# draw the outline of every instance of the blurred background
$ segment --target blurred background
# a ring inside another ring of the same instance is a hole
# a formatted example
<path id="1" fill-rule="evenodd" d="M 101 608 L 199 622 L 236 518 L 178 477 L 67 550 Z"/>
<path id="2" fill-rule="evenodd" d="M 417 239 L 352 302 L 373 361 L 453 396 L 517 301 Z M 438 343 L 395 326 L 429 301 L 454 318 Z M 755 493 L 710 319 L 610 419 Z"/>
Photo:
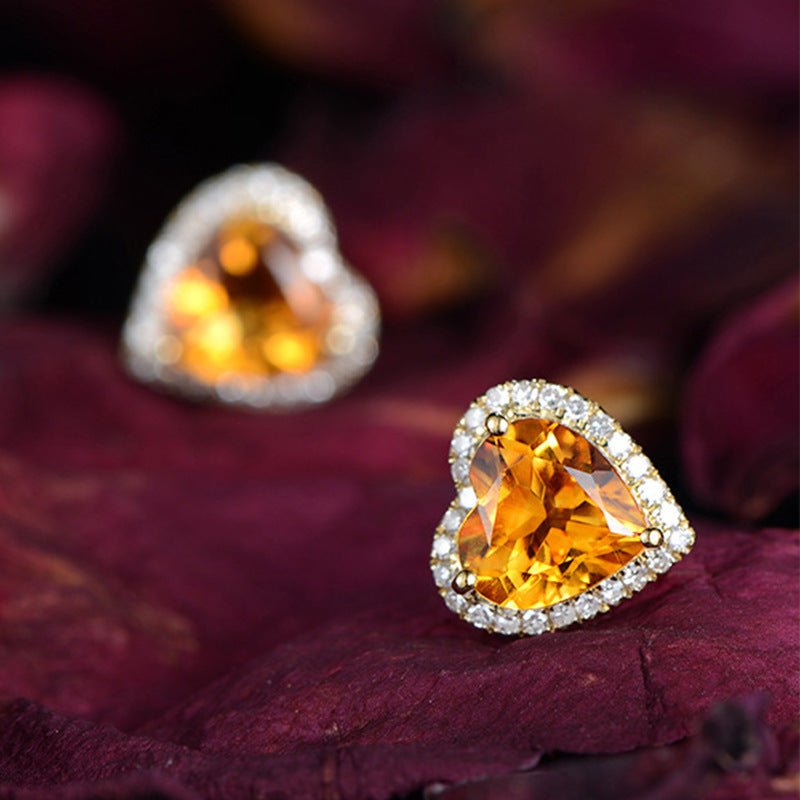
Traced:
<path id="1" fill-rule="evenodd" d="M 494 769 L 532 765 L 532 741 L 545 751 L 617 753 L 687 737 L 718 699 L 766 690 L 777 730 L 796 730 L 796 592 L 771 590 L 797 581 L 793 531 L 771 529 L 798 525 L 798 409 L 797 4 L 792 0 L 228 0 L 0 0 L 0 697 L 22 697 L 60 714 L 195 745 L 247 697 L 254 708 L 240 722 L 255 755 L 311 750 L 306 767 L 287 761 L 285 780 L 328 769 L 327 748 L 378 740 L 375 764 L 387 762 L 382 743 L 412 742 L 406 791 L 441 778 L 463 780 L 480 757 Z M 431 585 L 428 558 L 432 531 L 453 493 L 445 458 L 453 426 L 472 399 L 499 381 L 529 376 L 563 381 L 601 403 L 641 442 L 699 531 L 696 552 L 637 601 L 566 635 L 500 643 L 462 624 L 443 608 Z M 168 213 L 197 182 L 237 162 L 280 161 L 315 183 L 331 207 L 345 256 L 377 289 L 385 322 L 381 353 L 373 371 L 348 396 L 300 417 L 256 416 L 164 398 L 124 377 L 117 356 L 119 332 L 145 251 Z M 50 755 L 63 718 L 4 732 L 1 711 L 0 749 L 19 783 L 85 779 L 100 751 L 126 772 L 108 729 L 96 726 L 97 745 Z M 529 741 L 498 715 L 475 735 L 459 681 L 460 668 L 470 687 L 479 671 L 496 708 L 513 709 L 525 691 L 537 715 Z M 545 669 L 585 676 L 562 738 L 536 688 Z M 429 663 L 454 676 L 433 748 L 425 671 Z M 202 700 L 211 723 L 183 722 L 179 704 L 233 670 L 232 707 L 214 689 Z M 651 698 L 620 691 L 619 666 L 634 686 L 647 681 L 641 634 L 650 642 Z M 487 742 L 523 744 L 518 761 L 494 758 Z M 614 631 L 612 657 L 592 660 L 601 636 Z M 240 692 L 235 670 L 248 663 L 254 689 Z M 295 690 L 275 676 L 296 674 L 295 652 L 304 669 Z M 786 737 L 783 749 L 794 759 L 797 740 Z M 694 772 L 669 769 L 693 787 Z M 421 711 L 404 729 L 406 705 Z"/>
<path id="2" fill-rule="evenodd" d="M 712 0 L 640 3 L 627 0 L 590 0 L 568 4 L 539 0 L 214 0 L 149 0 L 118 5 L 99 0 L 30 0 L 0 3 L 0 298 L 6 310 L 74 319 L 115 333 L 121 323 L 143 254 L 168 211 L 196 182 L 237 162 L 277 159 L 316 183 L 333 210 L 346 256 L 378 289 L 386 320 L 383 372 L 414 366 L 417 383 L 446 361 L 450 399 L 462 403 L 495 381 L 515 375 L 545 375 L 575 384 L 661 448 L 661 465 L 675 464 L 677 420 L 701 353 L 721 327 L 745 324 L 747 307 L 773 291 L 778 342 L 754 342 L 751 331 L 696 379 L 697 406 L 685 422 L 691 431 L 712 424 L 711 443 L 685 445 L 699 506 L 721 506 L 750 519 L 793 516 L 795 478 L 785 476 L 797 453 L 777 457 L 782 467 L 754 489 L 750 462 L 725 490 L 709 486 L 716 463 L 729 461 L 728 436 L 739 427 L 754 462 L 766 459 L 745 407 L 720 421 L 721 396 L 757 367 L 764 397 L 783 400 L 791 432 L 794 421 L 797 227 L 797 7 L 793 1 Z M 765 358 L 737 353 L 748 344 Z"/>

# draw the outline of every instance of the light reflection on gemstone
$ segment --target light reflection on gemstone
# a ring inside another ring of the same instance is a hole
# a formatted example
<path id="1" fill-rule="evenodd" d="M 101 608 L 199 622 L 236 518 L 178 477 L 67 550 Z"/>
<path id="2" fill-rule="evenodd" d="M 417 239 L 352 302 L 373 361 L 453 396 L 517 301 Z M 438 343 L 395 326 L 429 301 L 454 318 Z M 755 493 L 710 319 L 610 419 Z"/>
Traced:
<path id="1" fill-rule="evenodd" d="M 505 435 L 486 438 L 472 461 L 470 477 L 477 502 L 461 525 L 458 536 L 460 563 L 476 575 L 476 592 L 498 605 L 522 609 L 543 608 L 581 593 L 616 572 L 644 549 L 638 536 L 646 526 L 643 515 L 624 482 L 598 449 L 583 437 L 559 423 L 540 419 L 522 419 L 511 423 Z"/>
<path id="2" fill-rule="evenodd" d="M 330 338 L 333 306 L 319 286 L 307 278 L 302 269 L 298 250 L 291 240 L 274 227 L 254 217 L 244 216 L 227 221 L 214 233 L 210 242 L 194 262 L 185 266 L 165 287 L 164 296 L 168 335 L 175 344 L 175 366 L 204 382 L 213 382 L 230 375 L 262 377 L 278 373 L 306 374 L 330 355 L 330 342 L 337 346 L 337 337 Z"/>

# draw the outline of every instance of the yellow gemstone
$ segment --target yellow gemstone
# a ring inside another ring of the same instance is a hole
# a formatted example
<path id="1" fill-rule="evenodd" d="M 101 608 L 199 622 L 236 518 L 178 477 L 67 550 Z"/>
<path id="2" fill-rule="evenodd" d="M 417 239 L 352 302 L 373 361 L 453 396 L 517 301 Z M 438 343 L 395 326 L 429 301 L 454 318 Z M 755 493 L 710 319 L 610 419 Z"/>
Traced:
<path id="1" fill-rule="evenodd" d="M 491 436 L 479 447 L 470 468 L 470 479 L 477 496 L 477 505 L 466 517 L 457 535 L 461 565 L 476 576 L 475 590 L 490 601 L 509 608 L 524 609 L 542 608 L 580 594 L 620 569 L 643 550 L 639 536 L 646 527 L 644 517 L 627 486 L 600 451 L 579 434 L 559 423 L 534 418 L 511 422 L 505 435 Z"/>
<path id="2" fill-rule="evenodd" d="M 329 355 L 328 342 L 332 321 L 332 304 L 319 287 L 305 276 L 300 268 L 299 251 L 292 241 L 273 226 L 254 218 L 240 217 L 221 226 L 196 261 L 182 269 L 166 287 L 167 331 L 161 349 L 173 364 L 206 383 L 230 376 L 261 377 L 279 373 L 306 373 Z"/>

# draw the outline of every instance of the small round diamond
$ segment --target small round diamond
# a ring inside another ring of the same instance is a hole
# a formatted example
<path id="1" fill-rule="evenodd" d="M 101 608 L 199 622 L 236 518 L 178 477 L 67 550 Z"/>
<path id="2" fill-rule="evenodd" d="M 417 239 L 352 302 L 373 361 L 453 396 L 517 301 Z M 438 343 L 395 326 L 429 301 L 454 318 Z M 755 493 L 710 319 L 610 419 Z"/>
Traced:
<path id="1" fill-rule="evenodd" d="M 669 531 L 666 538 L 670 548 L 676 552 L 685 553 L 692 547 L 694 540 L 693 532 L 689 528 L 676 527 Z"/>
<path id="2" fill-rule="evenodd" d="M 641 500 L 648 505 L 653 505 L 661 501 L 665 494 L 665 488 L 663 482 L 657 479 L 650 478 L 643 481 L 637 489 L 637 493 Z"/>
<path id="3" fill-rule="evenodd" d="M 598 590 L 601 598 L 608 605 L 615 605 L 621 601 L 625 596 L 625 586 L 616 578 L 610 578 L 600 585 Z"/>
<path id="4" fill-rule="evenodd" d="M 456 571 L 455 564 L 450 562 L 443 562 L 433 567 L 433 574 L 436 585 L 441 588 L 449 586 L 454 578 Z"/>
<path id="5" fill-rule="evenodd" d="M 438 536 L 433 539 L 432 553 L 435 558 L 443 558 L 450 555 L 454 549 L 454 542 L 452 538 L 444 536 Z"/>
<path id="6" fill-rule="evenodd" d="M 530 610 L 523 613 L 522 618 L 522 628 L 523 632 L 529 635 L 538 635 L 548 630 L 548 622 L 545 613 L 539 610 Z"/>
<path id="7" fill-rule="evenodd" d="M 669 528 L 676 526 L 680 522 L 681 514 L 679 507 L 673 502 L 664 502 L 655 513 L 660 522 L 664 527 Z"/>
<path id="8" fill-rule="evenodd" d="M 488 390 L 486 394 L 486 400 L 489 408 L 495 411 L 502 410 L 509 402 L 509 394 L 508 389 L 503 386 L 497 386 Z"/>
<path id="9" fill-rule="evenodd" d="M 610 436 L 606 445 L 607 450 L 612 457 L 616 459 L 620 459 L 624 457 L 631 451 L 633 444 L 630 436 L 623 432 L 617 431 Z"/>
<path id="10" fill-rule="evenodd" d="M 622 466 L 622 470 L 629 479 L 634 481 L 645 476 L 649 471 L 651 466 L 649 460 L 642 454 L 635 454 L 628 458 Z"/>
<path id="11" fill-rule="evenodd" d="M 594 594 L 584 594 L 575 600 L 574 605 L 578 616 L 582 619 L 588 619 L 593 617 L 601 610 L 601 602 Z"/>
<path id="12" fill-rule="evenodd" d="M 604 441 L 614 432 L 613 423 L 610 417 L 602 412 L 598 412 L 590 419 L 586 428 L 588 435 L 598 441 Z"/>
<path id="13" fill-rule="evenodd" d="M 454 453 L 458 456 L 464 456 L 468 454 L 472 445 L 472 437 L 463 432 L 458 432 L 453 438 L 451 447 Z"/>
<path id="14" fill-rule="evenodd" d="M 667 571 L 673 562 L 673 558 L 664 550 L 659 549 L 649 551 L 645 554 L 645 558 L 650 569 L 654 572 L 660 574 Z"/>
<path id="15" fill-rule="evenodd" d="M 467 604 L 466 598 L 451 590 L 445 594 L 444 598 L 446 606 L 452 611 L 460 615 L 466 608 Z"/>
<path id="16" fill-rule="evenodd" d="M 549 613 L 550 619 L 554 626 L 558 628 L 566 627 L 577 620 L 577 614 L 573 605 L 565 603 L 551 607 Z"/>
<path id="17" fill-rule="evenodd" d="M 485 410 L 478 406 L 472 406 L 466 413 L 464 417 L 464 424 L 469 430 L 478 431 L 483 429 L 485 421 L 486 414 Z"/>
<path id="18" fill-rule="evenodd" d="M 561 405 L 565 392 L 564 388 L 556 385 L 548 384 L 542 388 L 539 394 L 539 402 L 542 407 L 549 410 L 555 410 Z"/>
<path id="19" fill-rule="evenodd" d="M 477 502 L 477 497 L 475 491 L 470 487 L 464 487 L 459 493 L 458 497 L 460 505 L 464 508 L 473 508 Z"/>
<path id="20" fill-rule="evenodd" d="M 514 405 L 519 408 L 529 408 L 534 401 L 537 389 L 536 385 L 524 380 L 515 385 L 511 393 L 511 398 Z"/>
<path id="21" fill-rule="evenodd" d="M 508 635 L 520 634 L 522 623 L 521 619 L 515 615 L 508 615 L 497 613 L 494 620 L 494 629 L 496 632 Z"/>
<path id="22" fill-rule="evenodd" d="M 586 417 L 589 407 L 587 401 L 579 395 L 574 394 L 567 399 L 565 406 L 565 417 L 573 421 L 580 422 Z"/>
<path id="23" fill-rule="evenodd" d="M 493 616 L 490 610 L 484 605 L 474 605 L 467 610 L 465 615 L 468 621 L 477 627 L 482 628 L 487 628 L 491 626 Z"/>
<path id="24" fill-rule="evenodd" d="M 454 479 L 457 483 L 465 483 L 469 477 L 470 471 L 470 463 L 468 459 L 464 458 L 459 458 L 451 465 L 451 472 Z"/>
<path id="25" fill-rule="evenodd" d="M 451 533 L 456 531 L 460 526 L 464 518 L 464 514 L 459 510 L 451 507 L 444 515 L 442 521 L 442 526 L 444 530 Z"/>
<path id="26" fill-rule="evenodd" d="M 630 588 L 635 591 L 642 589 L 647 584 L 649 576 L 646 569 L 640 564 L 634 563 L 625 568 L 621 576 L 625 584 Z"/>

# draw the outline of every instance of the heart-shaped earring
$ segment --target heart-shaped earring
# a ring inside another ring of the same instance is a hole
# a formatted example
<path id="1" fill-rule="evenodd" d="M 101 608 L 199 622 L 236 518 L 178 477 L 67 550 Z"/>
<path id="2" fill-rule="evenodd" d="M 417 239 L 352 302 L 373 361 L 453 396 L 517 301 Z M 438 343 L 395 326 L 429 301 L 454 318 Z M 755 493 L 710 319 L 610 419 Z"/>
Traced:
<path id="1" fill-rule="evenodd" d="M 539 634 L 592 618 L 640 590 L 691 550 L 695 536 L 683 513 L 648 458 L 616 422 L 599 407 L 570 388 L 538 380 L 522 380 L 497 385 L 473 402 L 455 428 L 449 456 L 457 494 L 436 531 L 430 560 L 434 580 L 448 608 L 475 626 L 505 634 Z"/>
<path id="2" fill-rule="evenodd" d="M 261 409 L 287 410 L 322 402 L 351 385 L 369 369 L 377 354 L 379 315 L 377 300 L 369 284 L 341 259 L 333 226 L 321 197 L 305 180 L 275 164 L 236 167 L 201 184 L 177 207 L 148 251 L 123 334 L 123 359 L 130 373 L 142 381 L 190 397 Z"/>

